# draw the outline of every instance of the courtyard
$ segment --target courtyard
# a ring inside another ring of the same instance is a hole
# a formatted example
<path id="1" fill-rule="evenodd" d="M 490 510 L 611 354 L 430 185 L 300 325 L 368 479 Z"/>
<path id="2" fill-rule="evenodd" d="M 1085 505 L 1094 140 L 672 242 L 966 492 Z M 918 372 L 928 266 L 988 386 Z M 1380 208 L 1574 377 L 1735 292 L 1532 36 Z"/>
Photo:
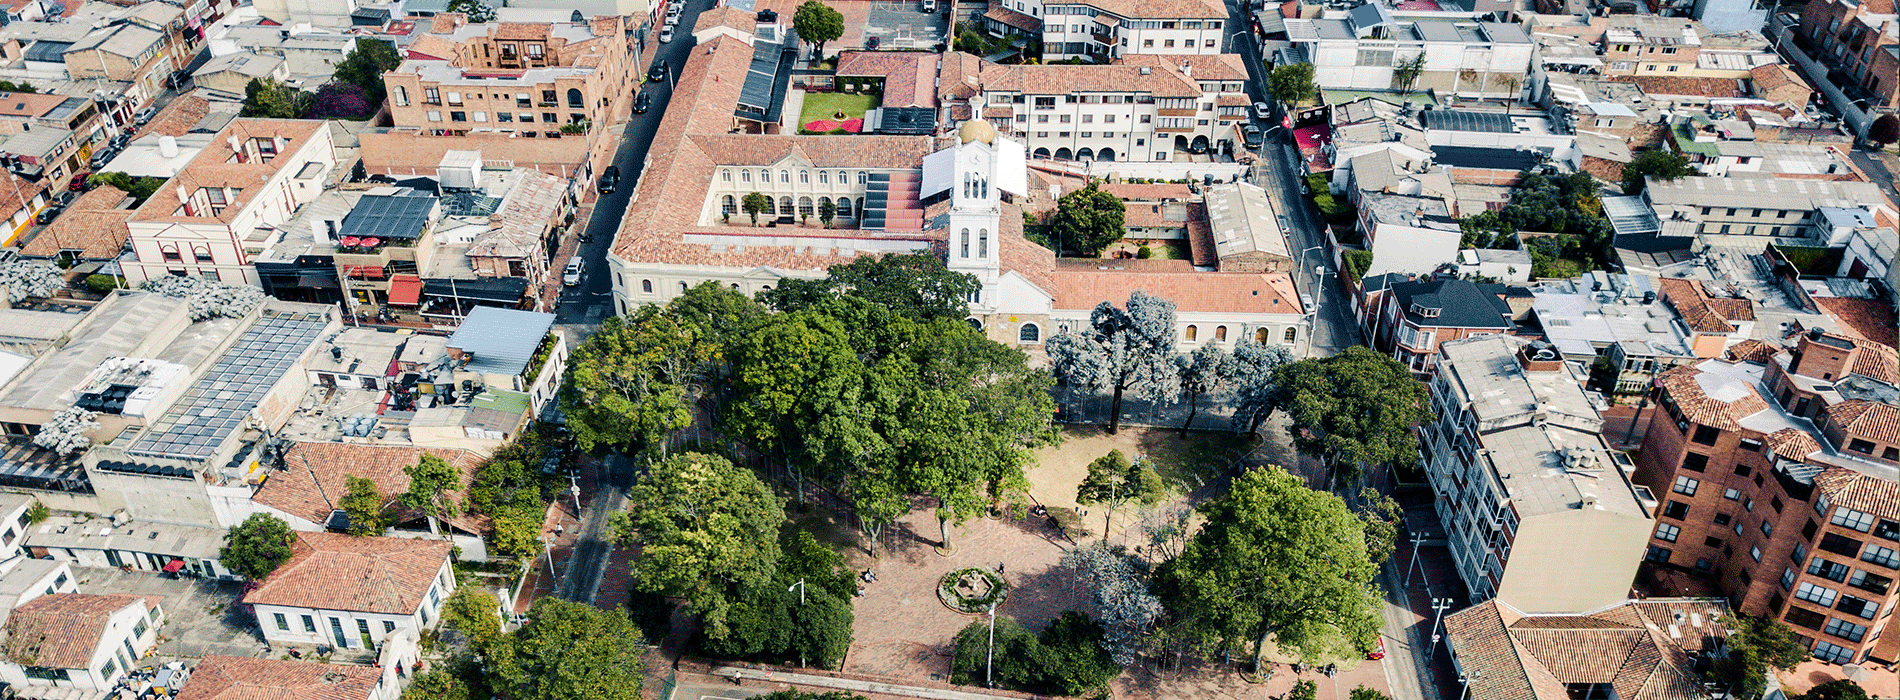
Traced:
<path id="1" fill-rule="evenodd" d="M 841 92 L 817 92 L 805 91 L 803 97 L 798 124 L 802 133 L 829 133 L 839 129 L 854 131 L 846 122 L 859 119 L 858 130 L 862 130 L 866 113 L 878 106 L 879 99 L 873 94 L 849 94 Z"/>
<path id="2" fill-rule="evenodd" d="M 73 566 L 72 570 L 78 589 L 82 592 L 161 596 L 165 619 L 154 659 L 148 659 L 144 665 L 155 665 L 181 658 L 196 659 L 211 653 L 247 657 L 258 656 L 268 649 L 250 615 L 239 602 L 244 590 L 243 583 L 192 578 L 176 578 L 151 572 Z"/>

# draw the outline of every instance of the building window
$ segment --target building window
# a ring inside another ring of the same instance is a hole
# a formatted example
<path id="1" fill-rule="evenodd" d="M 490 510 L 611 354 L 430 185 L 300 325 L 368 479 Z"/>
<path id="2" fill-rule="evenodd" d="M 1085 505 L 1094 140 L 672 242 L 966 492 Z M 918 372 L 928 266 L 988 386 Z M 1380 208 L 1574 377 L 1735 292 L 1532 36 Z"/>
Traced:
<path id="1" fill-rule="evenodd" d="M 1698 444 L 1707 445 L 1714 445 L 1719 437 L 1721 431 L 1709 426 L 1697 425 L 1692 440 Z"/>
<path id="2" fill-rule="evenodd" d="M 1879 605 L 1871 601 L 1850 595 L 1842 595 L 1840 601 L 1836 606 L 1837 610 L 1869 620 L 1873 619 L 1879 610 Z"/>
<path id="3" fill-rule="evenodd" d="M 1665 507 L 1663 514 L 1664 517 L 1680 520 L 1685 519 L 1690 509 L 1689 505 L 1679 501 L 1671 500 Z"/>
<path id="4" fill-rule="evenodd" d="M 1019 342 L 1039 342 L 1040 338 L 1040 329 L 1036 324 L 1030 323 L 1025 323 L 1019 330 Z"/>
<path id="5" fill-rule="evenodd" d="M 306 633 L 313 634 L 317 634 L 317 629 L 313 617 L 309 615 L 302 615 L 301 617 Z"/>
<path id="6" fill-rule="evenodd" d="M 1829 634 L 1855 642 L 1860 642 L 1865 636 L 1867 627 L 1836 618 L 1830 618 L 1824 631 Z"/>
<path id="7" fill-rule="evenodd" d="M 398 85 L 393 87 L 391 94 L 397 106 L 409 106 L 409 100 L 405 86 Z"/>
<path id="8" fill-rule="evenodd" d="M 1840 582 L 1845 581 L 1847 576 L 1850 572 L 1850 568 L 1842 564 L 1830 561 L 1821 557 L 1815 557 L 1810 563 L 1807 572 L 1811 575 L 1818 576 L 1834 582 Z"/>
<path id="9" fill-rule="evenodd" d="M 1784 568 L 1784 572 L 1780 579 L 1780 584 L 1783 590 L 1791 590 L 1797 575 L 1793 568 Z"/>
<path id="10" fill-rule="evenodd" d="M 1900 557 L 1896 557 L 1896 550 L 1882 546 L 1869 544 L 1862 556 L 1862 560 L 1889 568 L 1900 568 Z"/>
<path id="11" fill-rule="evenodd" d="M 808 170 L 801 170 L 799 172 L 799 184 L 810 184 L 810 174 Z"/>
<path id="12" fill-rule="evenodd" d="M 1816 658 L 1839 665 L 1851 664 L 1855 655 L 1853 650 L 1824 641 L 1817 641 L 1813 650 L 1813 654 Z"/>
<path id="13" fill-rule="evenodd" d="M 1813 611 L 1803 608 L 1791 606 L 1784 618 L 1790 624 L 1817 631 L 1825 623 L 1826 617 Z"/>
<path id="14" fill-rule="evenodd" d="M 1700 484 L 1698 480 L 1690 478 L 1686 476 L 1678 476 L 1673 487 L 1673 491 L 1680 494 L 1688 496 L 1694 496 L 1698 489 Z"/>
<path id="15" fill-rule="evenodd" d="M 1837 592 L 1810 582 L 1803 582 L 1794 593 L 1796 599 L 1814 603 L 1824 607 L 1832 607 L 1837 596 Z"/>
<path id="16" fill-rule="evenodd" d="M 643 293 L 649 294 L 653 293 L 653 289 L 652 280 L 646 279 L 641 281 Z"/>
<path id="17" fill-rule="evenodd" d="M 1189 324 L 1191 325 L 1186 326 L 1184 333 L 1184 340 L 1188 342 L 1195 342 L 1197 335 L 1197 326 Z"/>
<path id="18" fill-rule="evenodd" d="M 289 627 L 286 615 L 283 613 L 273 613 L 273 617 L 277 628 L 281 631 L 289 631 L 290 627 Z"/>
<path id="19" fill-rule="evenodd" d="M 829 184 L 829 171 L 820 170 L 818 173 L 818 180 L 819 184 Z"/>
<path id="20" fill-rule="evenodd" d="M 1757 546 L 1751 546 L 1750 551 L 1751 558 L 1756 562 L 1760 562 L 1762 558 L 1762 550 Z"/>
<path id="21" fill-rule="evenodd" d="M 1655 533 L 1656 538 L 1660 539 L 1667 542 L 1676 542 L 1680 533 L 1680 527 L 1678 526 L 1664 523 L 1659 525 Z"/>
<path id="22" fill-rule="evenodd" d="M 1703 454 L 1692 452 L 1686 452 L 1681 467 L 1689 471 L 1700 472 L 1705 471 L 1709 460 L 1708 456 Z"/>
<path id="23" fill-rule="evenodd" d="M 1834 514 L 1830 520 L 1832 524 L 1852 529 L 1861 532 L 1869 532 L 1875 519 L 1871 514 L 1865 513 L 1844 507 L 1836 507 Z"/>
<path id="24" fill-rule="evenodd" d="M 1288 344 L 1295 342 L 1297 335 L 1297 329 L 1294 327 L 1287 327 L 1283 333 L 1283 343 Z"/>
<path id="25" fill-rule="evenodd" d="M 1667 563 L 1672 553 L 1669 549 L 1653 545 L 1648 548 L 1645 558 L 1648 561 L 1656 563 Z"/>
<path id="26" fill-rule="evenodd" d="M 1727 488 L 1724 494 L 1724 498 L 1731 500 L 1740 500 L 1742 496 L 1741 492 L 1737 489 L 1733 488 Z"/>
<path id="27" fill-rule="evenodd" d="M 1222 326 L 1217 326 L 1214 330 L 1214 340 L 1217 342 L 1223 342 L 1226 340 L 1227 330 L 1223 324 Z"/>
<path id="28" fill-rule="evenodd" d="M 786 170 L 781 170 L 779 173 L 779 182 L 783 184 L 790 184 L 790 171 Z"/>

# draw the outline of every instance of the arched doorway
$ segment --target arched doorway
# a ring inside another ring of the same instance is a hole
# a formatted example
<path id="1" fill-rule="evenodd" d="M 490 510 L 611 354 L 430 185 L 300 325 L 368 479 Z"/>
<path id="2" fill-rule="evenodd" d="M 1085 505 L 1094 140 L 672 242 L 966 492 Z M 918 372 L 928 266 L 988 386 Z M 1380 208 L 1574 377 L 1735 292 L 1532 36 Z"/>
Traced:
<path id="1" fill-rule="evenodd" d="M 1073 160 L 1073 152 L 1067 147 L 1056 149 L 1054 156 L 1055 160 Z"/>
<path id="2" fill-rule="evenodd" d="M 1196 135 L 1193 140 L 1190 149 L 1191 152 L 1200 153 L 1205 153 L 1209 148 L 1209 142 L 1207 137 L 1202 135 Z"/>
<path id="3" fill-rule="evenodd" d="M 1032 155 L 1036 158 L 1046 159 L 1051 157 L 1050 150 L 1045 147 L 1039 147 L 1033 151 Z"/>
<path id="4" fill-rule="evenodd" d="M 1113 149 L 1106 147 L 1097 152 L 1096 156 L 1097 160 L 1104 161 L 1115 161 L 1115 153 Z"/>
<path id="5" fill-rule="evenodd" d="M 1095 154 L 1092 148 L 1085 147 L 1078 150 L 1076 156 L 1078 161 L 1091 161 L 1095 159 Z"/>
<path id="6" fill-rule="evenodd" d="M 974 317 L 966 318 L 966 323 L 970 325 L 974 330 L 983 331 L 983 323 L 978 319 Z"/>
<path id="7" fill-rule="evenodd" d="M 1185 135 L 1176 134 L 1174 138 L 1174 149 L 1178 151 L 1187 151 L 1191 144 Z"/>
<path id="8" fill-rule="evenodd" d="M 793 199 L 788 196 L 781 197 L 778 215 L 791 217 L 794 213 Z"/>

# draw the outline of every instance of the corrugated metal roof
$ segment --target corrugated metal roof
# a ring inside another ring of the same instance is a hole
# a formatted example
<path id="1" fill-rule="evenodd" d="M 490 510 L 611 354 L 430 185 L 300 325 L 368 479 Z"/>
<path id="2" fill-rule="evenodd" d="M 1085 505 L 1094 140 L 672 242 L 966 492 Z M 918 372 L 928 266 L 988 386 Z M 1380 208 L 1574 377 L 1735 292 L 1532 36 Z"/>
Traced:
<path id="1" fill-rule="evenodd" d="M 517 376 L 523 373 L 534 353 L 555 322 L 555 314 L 480 306 L 472 309 L 448 341 L 448 347 L 472 354 L 473 358 L 466 366 L 466 370 L 484 373 Z"/>

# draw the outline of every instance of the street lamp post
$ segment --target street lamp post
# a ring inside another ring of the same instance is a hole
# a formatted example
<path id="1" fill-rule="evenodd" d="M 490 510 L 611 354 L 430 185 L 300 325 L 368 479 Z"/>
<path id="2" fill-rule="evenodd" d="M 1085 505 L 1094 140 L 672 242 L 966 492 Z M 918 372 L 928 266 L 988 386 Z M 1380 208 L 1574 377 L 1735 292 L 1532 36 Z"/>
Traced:
<path id="1" fill-rule="evenodd" d="M 1307 311 L 1310 319 L 1307 336 L 1308 356 L 1312 355 L 1314 350 L 1318 347 L 1317 337 L 1322 318 L 1319 313 L 1324 294 L 1323 288 L 1325 276 L 1333 273 L 1324 265 L 1314 265 L 1315 284 L 1313 286 L 1313 308 Z"/>
<path id="2" fill-rule="evenodd" d="M 1432 604 L 1435 614 L 1431 640 L 1432 646 L 1432 653 L 1435 654 L 1436 647 L 1440 640 L 1439 625 L 1442 620 L 1443 612 L 1453 604 L 1451 598 L 1432 598 Z"/>
<path id="3" fill-rule="evenodd" d="M 1481 678 L 1481 672 L 1475 670 L 1467 675 L 1461 674 L 1458 679 L 1461 684 L 1461 689 L 1460 700 L 1466 700 L 1469 692 L 1469 685 L 1471 681 Z"/>
<path id="4" fill-rule="evenodd" d="M 1425 537 L 1423 533 L 1413 533 L 1410 540 L 1413 547 L 1413 551 L 1401 589 L 1409 589 L 1409 580 L 1415 567 L 1419 567 L 1419 550 Z"/>
<path id="5" fill-rule="evenodd" d="M 993 602 L 989 607 L 988 649 L 986 659 L 986 670 L 985 681 L 986 687 L 994 687 L 993 680 L 994 634 L 996 603 Z"/>

